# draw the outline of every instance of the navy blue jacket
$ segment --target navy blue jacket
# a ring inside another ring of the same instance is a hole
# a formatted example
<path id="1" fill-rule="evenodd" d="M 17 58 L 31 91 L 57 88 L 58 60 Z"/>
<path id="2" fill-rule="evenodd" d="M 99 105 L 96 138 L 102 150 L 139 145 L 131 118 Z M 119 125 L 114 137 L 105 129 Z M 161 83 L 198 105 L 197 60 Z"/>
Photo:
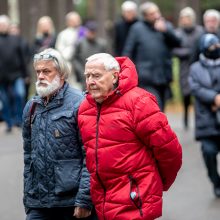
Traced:
<path id="1" fill-rule="evenodd" d="M 70 87 L 66 82 L 62 90 L 45 106 L 42 99 L 37 95 L 26 104 L 23 115 L 23 142 L 24 152 L 24 197 L 23 199 L 25 208 L 43 208 L 75 206 L 90 208 L 92 207 L 90 196 L 90 177 L 85 164 L 85 157 L 78 131 L 77 120 L 76 118 L 79 105 L 83 98 L 81 92 Z M 33 102 L 37 103 L 31 120 L 30 121 L 31 107 Z"/>

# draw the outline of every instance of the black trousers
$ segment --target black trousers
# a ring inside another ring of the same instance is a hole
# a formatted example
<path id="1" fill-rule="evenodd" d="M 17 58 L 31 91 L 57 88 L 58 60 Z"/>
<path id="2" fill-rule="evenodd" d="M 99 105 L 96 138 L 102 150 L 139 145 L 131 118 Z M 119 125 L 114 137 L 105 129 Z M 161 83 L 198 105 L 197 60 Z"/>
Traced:
<path id="1" fill-rule="evenodd" d="M 65 207 L 63 208 L 44 208 L 34 209 L 32 208 L 28 209 L 27 213 L 26 220 L 73 220 L 78 219 L 74 217 L 73 214 L 74 207 Z M 91 216 L 90 216 L 86 218 L 80 218 L 83 220 L 98 220 L 98 218 L 96 216 L 95 211 L 93 211 Z"/>
<path id="2" fill-rule="evenodd" d="M 220 177 L 218 172 L 218 168 L 217 155 L 220 151 L 220 137 L 208 137 L 210 138 L 205 138 L 201 139 L 202 146 L 202 151 L 203 157 L 207 170 L 208 176 L 211 182 L 213 183 L 214 187 L 220 187 Z"/>
<path id="3" fill-rule="evenodd" d="M 161 111 L 164 112 L 165 108 L 166 101 L 171 98 L 172 94 L 171 95 L 171 91 L 168 86 L 164 86 L 163 85 L 159 86 L 144 86 L 146 87 L 139 86 L 145 89 L 149 92 L 153 94 L 156 97 L 157 101 L 158 104 Z"/>

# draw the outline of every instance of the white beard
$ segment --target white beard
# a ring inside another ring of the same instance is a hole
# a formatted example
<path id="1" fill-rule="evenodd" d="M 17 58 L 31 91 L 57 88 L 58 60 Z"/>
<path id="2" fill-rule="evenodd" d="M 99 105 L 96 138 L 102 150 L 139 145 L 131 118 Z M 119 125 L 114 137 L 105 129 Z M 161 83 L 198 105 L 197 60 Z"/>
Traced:
<path id="1" fill-rule="evenodd" d="M 52 94 L 58 89 L 59 89 L 60 85 L 60 78 L 57 74 L 54 79 L 53 79 L 51 83 L 50 83 L 46 80 L 40 80 L 42 81 L 38 80 L 36 83 L 36 88 L 37 94 L 41 97 L 46 97 Z M 41 86 L 40 83 L 41 83 L 47 84 L 46 88 L 45 86 Z"/>

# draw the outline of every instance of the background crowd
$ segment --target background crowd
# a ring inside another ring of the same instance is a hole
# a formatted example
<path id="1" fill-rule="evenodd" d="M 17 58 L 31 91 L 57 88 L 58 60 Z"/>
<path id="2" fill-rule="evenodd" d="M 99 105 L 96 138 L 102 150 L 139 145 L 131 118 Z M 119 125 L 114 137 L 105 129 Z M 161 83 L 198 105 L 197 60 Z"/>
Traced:
<path id="1" fill-rule="evenodd" d="M 207 57 L 202 42 L 203 37 L 208 33 L 216 36 L 217 40 L 209 44 L 206 49 L 212 46 L 218 48 L 220 33 L 220 15 L 218 10 L 212 9 L 206 10 L 203 15 L 203 24 L 198 24 L 196 14 L 193 8 L 189 7 L 185 7 L 179 12 L 178 23 L 176 27 L 171 22 L 164 18 L 159 6 L 152 2 L 143 3 L 140 7 L 134 1 L 125 1 L 121 6 L 121 18 L 115 22 L 113 30 L 113 45 L 107 42 L 107 40 L 99 37 L 97 33 L 97 28 L 99 24 L 94 20 L 82 21 L 80 14 L 75 11 L 70 12 L 65 16 L 66 24 L 66 28 L 58 33 L 51 17 L 47 16 L 40 17 L 36 25 L 36 34 L 32 42 L 28 42 L 21 34 L 18 25 L 12 23 L 7 15 L 0 15 L 0 103 L 0 117 L 6 124 L 6 132 L 10 133 L 14 126 L 21 127 L 21 119 L 23 108 L 28 98 L 35 93 L 33 88 L 34 76 L 31 62 L 33 58 L 34 54 L 38 53 L 47 48 L 55 48 L 61 53 L 67 62 L 72 73 L 69 82 L 73 87 L 86 91 L 84 74 L 85 58 L 95 53 L 107 52 L 115 56 L 128 56 L 134 63 L 137 69 L 139 80 L 138 85 L 154 94 L 156 97 L 161 111 L 165 111 L 167 101 L 172 98 L 171 84 L 173 80 L 172 63 L 173 57 L 177 57 L 180 64 L 179 84 L 182 97 L 183 109 L 183 126 L 186 130 L 189 125 L 189 109 L 192 99 L 192 95 L 198 98 L 196 91 L 201 87 L 195 86 L 195 80 L 189 84 L 189 76 L 192 65 L 201 60 L 201 55 L 203 55 L 214 63 L 214 67 L 218 67 L 218 61 L 220 53 L 215 56 Z M 214 152 L 209 150 L 212 148 L 203 147 L 204 159 L 208 168 L 209 164 L 209 152 L 215 159 L 219 149 L 217 145 Z M 216 191 L 220 186 L 220 182 L 218 179 L 214 184 L 216 196 L 220 196 L 220 189 Z M 213 135 L 205 133 L 205 138 L 215 136 L 215 138 L 220 136 L 219 126 Z M 216 86 L 215 90 L 218 95 L 220 87 Z M 217 166 L 217 161 L 215 160 L 212 166 Z M 205 90 L 205 94 L 209 94 L 209 90 Z M 209 104 L 214 101 L 209 99 Z M 209 142 L 208 146 L 213 146 Z M 200 97 L 204 97 L 203 93 Z M 212 176 L 209 171 L 209 176 Z"/>

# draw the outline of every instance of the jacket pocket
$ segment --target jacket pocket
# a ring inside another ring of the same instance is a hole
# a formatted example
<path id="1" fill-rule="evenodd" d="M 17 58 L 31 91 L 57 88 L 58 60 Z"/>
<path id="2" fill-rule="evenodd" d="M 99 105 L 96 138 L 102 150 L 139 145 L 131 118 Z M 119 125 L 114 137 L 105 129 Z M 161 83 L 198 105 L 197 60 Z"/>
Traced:
<path id="1" fill-rule="evenodd" d="M 55 138 L 61 138 L 69 136 L 72 136 L 73 132 L 72 128 L 74 127 L 73 124 L 75 123 L 75 119 L 73 116 L 73 111 L 61 111 L 63 112 L 56 113 L 51 116 L 51 119 L 52 121 L 49 126 L 51 130 L 52 134 Z"/>
<path id="2" fill-rule="evenodd" d="M 135 178 L 131 175 L 128 176 L 128 177 L 130 181 L 130 198 L 132 202 L 136 207 L 139 210 L 141 218 L 143 216 L 142 205 L 142 200 L 140 196 L 140 193 L 138 184 Z"/>
<path id="3" fill-rule="evenodd" d="M 71 160 L 59 160 L 55 162 L 55 194 L 58 195 L 65 195 L 70 193 L 71 192 L 73 193 L 77 191 L 79 186 L 79 183 L 81 175 L 82 166 L 81 159 L 73 159 Z"/>

